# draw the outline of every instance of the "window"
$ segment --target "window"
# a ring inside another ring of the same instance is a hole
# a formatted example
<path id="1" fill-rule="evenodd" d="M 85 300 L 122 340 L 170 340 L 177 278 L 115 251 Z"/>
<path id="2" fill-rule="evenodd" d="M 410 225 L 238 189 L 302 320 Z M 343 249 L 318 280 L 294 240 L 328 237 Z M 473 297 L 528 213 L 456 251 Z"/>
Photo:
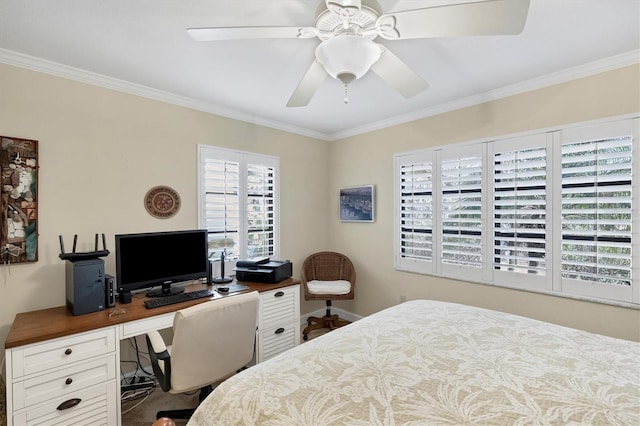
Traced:
<path id="1" fill-rule="evenodd" d="M 564 132 L 559 154 L 561 158 L 560 223 L 561 236 L 560 247 L 560 276 L 561 286 L 577 294 L 617 300 L 632 298 L 633 263 L 632 234 L 640 224 L 634 220 L 633 191 L 634 150 L 632 130 L 611 125 L 595 127 L 588 133 L 581 129 Z"/>
<path id="2" fill-rule="evenodd" d="M 411 157 L 409 162 L 395 163 L 399 174 L 398 178 L 400 187 L 398 194 L 397 205 L 399 209 L 399 217 L 398 260 L 405 268 L 422 272 L 432 272 L 434 249 L 433 232 L 434 223 L 433 188 L 433 159 L 429 152 L 428 155 Z"/>
<path id="3" fill-rule="evenodd" d="M 480 145 L 472 147 L 465 147 L 461 150 L 448 148 L 442 151 L 440 166 L 440 233 L 440 260 L 443 272 L 450 276 L 464 278 L 478 274 L 478 269 L 482 267 L 483 253 L 482 241 L 483 231 L 482 196 L 483 162 Z"/>
<path id="4" fill-rule="evenodd" d="M 200 145 L 199 150 L 199 227 L 208 229 L 210 256 L 217 256 L 224 249 L 228 258 L 233 260 L 259 256 L 278 256 L 278 179 L 279 159 L 274 157 Z"/>
<path id="5" fill-rule="evenodd" d="M 640 290 L 632 283 L 640 268 L 638 246 L 633 244 L 640 235 L 640 179 L 637 172 L 640 154 L 638 147 L 639 118 L 582 127 L 577 127 L 507 139 L 457 145 L 396 155 L 396 246 L 395 267 L 401 270 L 569 296 L 640 304 Z"/>
<path id="6" fill-rule="evenodd" d="M 494 282 L 506 286 L 517 280 L 521 288 L 542 290 L 551 289 L 551 284 L 547 276 L 548 251 L 551 241 L 547 223 L 550 216 L 550 204 L 548 200 L 549 176 L 548 151 L 550 146 L 547 135 L 543 134 L 492 142 L 490 146 L 492 151 L 492 218 L 493 236 L 491 245 L 493 254 L 492 265 Z"/>

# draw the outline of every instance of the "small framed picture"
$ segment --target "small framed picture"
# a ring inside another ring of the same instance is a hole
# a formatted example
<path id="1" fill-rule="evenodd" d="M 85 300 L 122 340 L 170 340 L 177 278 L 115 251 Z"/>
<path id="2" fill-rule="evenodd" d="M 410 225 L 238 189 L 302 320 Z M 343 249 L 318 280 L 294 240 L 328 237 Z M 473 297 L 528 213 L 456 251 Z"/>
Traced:
<path id="1" fill-rule="evenodd" d="M 365 186 L 349 187 L 340 189 L 340 220 L 346 222 L 374 222 L 375 194 L 375 185 L 367 185 Z"/>

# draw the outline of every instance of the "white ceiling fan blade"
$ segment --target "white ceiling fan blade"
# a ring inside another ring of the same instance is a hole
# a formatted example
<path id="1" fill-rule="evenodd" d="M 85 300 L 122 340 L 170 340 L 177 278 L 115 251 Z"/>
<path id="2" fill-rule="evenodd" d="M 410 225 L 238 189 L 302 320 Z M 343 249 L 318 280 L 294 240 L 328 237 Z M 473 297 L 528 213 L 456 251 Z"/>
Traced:
<path id="1" fill-rule="evenodd" d="M 211 41 L 226 40 L 249 39 L 272 38 L 311 38 L 317 36 L 317 30 L 312 27 L 213 27 L 211 28 L 190 28 L 186 30 L 192 38 L 197 41 Z"/>
<path id="2" fill-rule="evenodd" d="M 427 83 L 405 63 L 383 45 L 378 44 L 381 50 L 381 56 L 379 60 L 372 65 L 371 70 L 375 73 L 390 86 L 394 88 L 406 98 L 410 98 L 430 87 Z"/>
<path id="3" fill-rule="evenodd" d="M 327 74 L 322 64 L 321 64 L 315 59 L 296 88 L 289 100 L 286 106 L 289 107 L 299 107 L 308 105 L 308 104 L 320 86 L 327 76 Z"/>
<path id="4" fill-rule="evenodd" d="M 389 40 L 400 39 L 459 36 L 492 35 L 515 35 L 521 33 L 524 27 L 528 12 L 530 0 L 486 0 L 477 2 L 403 11 L 382 15 L 375 24 L 380 36 Z"/>

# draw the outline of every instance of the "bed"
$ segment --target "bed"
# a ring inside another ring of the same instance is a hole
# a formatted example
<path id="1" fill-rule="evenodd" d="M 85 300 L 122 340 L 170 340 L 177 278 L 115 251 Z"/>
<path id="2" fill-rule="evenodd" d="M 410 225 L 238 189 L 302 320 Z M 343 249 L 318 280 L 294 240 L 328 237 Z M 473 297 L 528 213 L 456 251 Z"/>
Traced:
<path id="1" fill-rule="evenodd" d="M 238 374 L 219 385 L 199 407 L 189 422 L 189 426 L 222 425 L 300 425 L 487 424 L 491 425 L 546 424 L 603 424 L 640 425 L 640 343 L 607 337 L 495 311 L 451 303 L 421 300 L 407 302 L 382 311 L 303 344 Z"/>

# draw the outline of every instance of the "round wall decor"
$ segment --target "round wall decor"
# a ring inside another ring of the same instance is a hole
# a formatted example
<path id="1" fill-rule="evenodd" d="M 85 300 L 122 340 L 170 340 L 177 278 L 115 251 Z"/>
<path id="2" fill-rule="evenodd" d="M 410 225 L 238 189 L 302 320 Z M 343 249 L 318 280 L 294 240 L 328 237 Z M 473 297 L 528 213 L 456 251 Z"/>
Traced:
<path id="1" fill-rule="evenodd" d="M 157 218 L 166 219 L 175 215 L 180 208 L 180 196 L 175 190 L 167 186 L 157 186 L 150 189 L 146 194 L 144 200 L 145 207 L 148 213 Z"/>

